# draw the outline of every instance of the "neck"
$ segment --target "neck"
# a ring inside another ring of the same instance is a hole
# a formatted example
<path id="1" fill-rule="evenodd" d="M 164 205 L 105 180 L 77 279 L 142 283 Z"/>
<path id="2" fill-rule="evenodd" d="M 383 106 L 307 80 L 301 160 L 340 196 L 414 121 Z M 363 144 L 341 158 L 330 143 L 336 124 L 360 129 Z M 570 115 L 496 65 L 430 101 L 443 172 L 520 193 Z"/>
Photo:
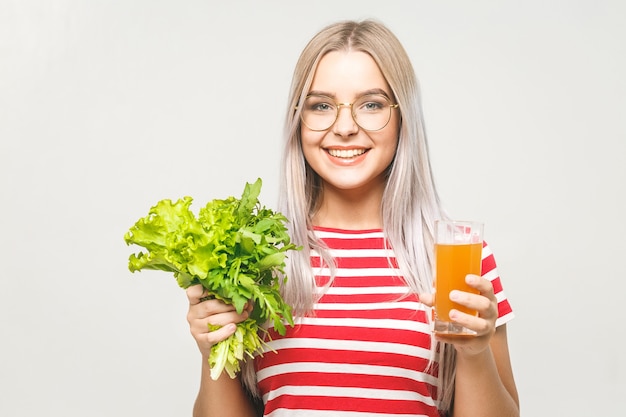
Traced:
<path id="1" fill-rule="evenodd" d="M 344 190 L 332 188 L 325 183 L 321 197 L 321 203 L 319 209 L 315 214 L 313 220 L 313 224 L 317 226 L 323 227 L 352 230 L 382 229 L 382 220 L 381 205 L 384 186 L 377 187 L 364 190 Z"/>

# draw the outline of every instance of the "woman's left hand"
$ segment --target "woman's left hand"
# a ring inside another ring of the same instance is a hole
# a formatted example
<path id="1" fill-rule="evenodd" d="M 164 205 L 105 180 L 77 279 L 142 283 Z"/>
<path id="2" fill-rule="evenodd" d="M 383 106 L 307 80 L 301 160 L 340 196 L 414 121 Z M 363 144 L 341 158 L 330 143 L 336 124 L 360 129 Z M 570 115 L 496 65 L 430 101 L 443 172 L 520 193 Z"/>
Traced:
<path id="1" fill-rule="evenodd" d="M 466 276 L 466 283 L 480 292 L 476 294 L 455 290 L 449 293 L 450 299 L 455 302 L 478 312 L 477 316 L 470 315 L 455 309 L 450 310 L 450 318 L 457 323 L 476 332 L 476 336 L 455 336 L 440 334 L 434 334 L 437 340 L 454 345 L 458 354 L 470 356 L 477 354 L 488 348 L 490 340 L 495 332 L 495 323 L 498 316 L 497 303 L 492 284 L 489 280 L 472 274 Z M 434 300 L 433 294 L 420 294 L 419 297 L 421 302 L 432 307 Z"/>

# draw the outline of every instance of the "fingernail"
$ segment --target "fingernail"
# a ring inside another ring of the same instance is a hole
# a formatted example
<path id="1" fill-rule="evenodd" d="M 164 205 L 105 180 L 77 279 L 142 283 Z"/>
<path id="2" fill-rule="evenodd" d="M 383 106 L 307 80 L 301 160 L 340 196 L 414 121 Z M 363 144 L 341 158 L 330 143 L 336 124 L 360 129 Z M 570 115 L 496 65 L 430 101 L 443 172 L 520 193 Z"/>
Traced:
<path id="1" fill-rule="evenodd" d="M 459 291 L 455 290 L 454 290 L 450 292 L 450 299 L 454 301 L 457 301 L 459 299 L 460 295 Z"/>

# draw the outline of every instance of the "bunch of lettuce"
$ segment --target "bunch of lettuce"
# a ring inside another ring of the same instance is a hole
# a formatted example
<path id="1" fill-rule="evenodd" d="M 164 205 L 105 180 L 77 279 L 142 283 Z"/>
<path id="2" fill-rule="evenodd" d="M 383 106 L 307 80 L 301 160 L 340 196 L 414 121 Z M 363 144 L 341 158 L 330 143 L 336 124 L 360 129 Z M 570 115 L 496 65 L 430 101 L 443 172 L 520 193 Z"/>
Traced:
<path id="1" fill-rule="evenodd" d="M 286 251 L 299 249 L 290 241 L 286 226 L 287 219 L 281 214 L 261 206 L 258 199 L 262 183 L 260 178 L 253 184 L 247 183 L 240 199 L 232 197 L 210 201 L 199 212 L 197 218 L 190 209 L 192 197 L 185 197 L 174 203 L 167 199 L 160 201 L 124 235 L 127 245 L 136 244 L 146 250 L 129 256 L 129 268 L 131 272 L 148 269 L 172 272 L 180 287 L 185 288 L 199 283 L 214 297 L 232 304 L 240 314 L 249 300 L 254 301 L 254 309 L 247 320 L 238 324 L 236 332 L 227 339 L 213 346 L 209 358 L 212 379 L 217 379 L 224 369 L 232 379 L 240 369 L 240 361 L 261 351 L 263 342 L 259 334 L 263 323 L 271 321 L 279 334 L 284 335 L 286 330 L 285 322 L 294 325 L 290 306 L 285 303 L 279 292 L 280 283 L 287 279 L 284 271 Z M 209 326 L 212 331 L 218 327 Z"/>

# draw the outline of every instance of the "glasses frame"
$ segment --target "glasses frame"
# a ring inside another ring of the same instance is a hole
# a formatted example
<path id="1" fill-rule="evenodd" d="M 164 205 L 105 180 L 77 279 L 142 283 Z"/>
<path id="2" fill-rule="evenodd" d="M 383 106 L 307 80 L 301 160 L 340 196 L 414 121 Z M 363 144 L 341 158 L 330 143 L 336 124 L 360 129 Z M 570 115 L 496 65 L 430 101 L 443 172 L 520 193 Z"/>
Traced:
<path id="1" fill-rule="evenodd" d="M 383 94 L 370 93 L 368 94 L 364 94 L 358 97 L 351 103 L 339 103 L 329 96 L 321 94 L 311 94 L 306 96 L 304 100 L 306 100 L 311 97 L 320 97 L 327 98 L 329 102 L 333 102 L 336 107 L 336 112 L 334 120 L 327 128 L 321 129 L 314 129 L 307 125 L 303 117 L 303 110 L 300 111 L 300 122 L 312 131 L 319 132 L 328 130 L 337 122 L 340 113 L 341 107 L 346 107 L 350 109 L 350 113 L 354 123 L 362 129 L 369 132 L 375 132 L 384 129 L 389 123 L 391 119 L 392 110 L 399 107 L 399 103 L 392 103 L 390 98 Z M 389 102 L 389 115 L 388 119 L 384 125 L 377 129 L 368 129 L 364 127 L 358 122 L 354 111 L 353 104 L 358 102 L 363 98 L 368 96 L 379 96 L 385 98 L 385 100 Z M 295 106 L 295 110 L 297 110 L 302 106 Z"/>

